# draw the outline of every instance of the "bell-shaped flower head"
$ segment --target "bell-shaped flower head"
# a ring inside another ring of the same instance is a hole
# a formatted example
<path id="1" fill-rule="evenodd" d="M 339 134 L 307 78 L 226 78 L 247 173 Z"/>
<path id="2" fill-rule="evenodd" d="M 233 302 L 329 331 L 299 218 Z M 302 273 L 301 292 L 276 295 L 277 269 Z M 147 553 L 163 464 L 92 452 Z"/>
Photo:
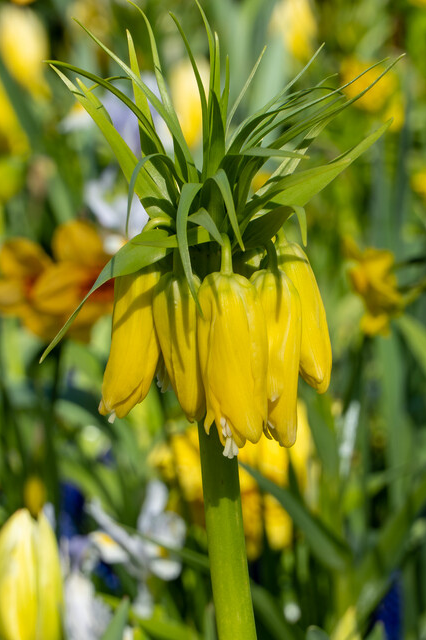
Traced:
<path id="1" fill-rule="evenodd" d="M 190 422 L 201 419 L 205 411 L 205 398 L 199 362 L 197 344 L 197 313 L 195 301 L 191 294 L 188 283 L 183 274 L 179 275 L 169 273 L 162 276 L 155 289 L 153 304 L 154 321 L 168 378 L 175 392 L 183 411 Z M 198 278 L 194 275 L 194 285 L 197 290 L 200 284 Z"/>
<path id="2" fill-rule="evenodd" d="M 285 239 L 279 241 L 278 250 L 278 256 L 279 266 L 291 280 L 299 293 L 301 303 L 302 329 L 300 361 L 300 372 L 305 381 L 320 393 L 324 393 L 328 388 L 330 380 L 332 360 L 332 353 L 326 316 L 324 307 L 315 276 L 308 259 L 301 247 L 295 243 L 288 243 Z"/>
<path id="3" fill-rule="evenodd" d="M 292 446 L 296 440 L 297 418 L 297 394 L 301 340 L 301 306 L 298 292 L 288 277 L 280 269 L 268 270 L 258 271 L 252 278 L 252 282 L 258 293 L 264 311 L 267 327 L 269 354 L 267 382 L 268 408 L 268 428 L 275 439 L 285 446 Z"/>
<path id="4" fill-rule="evenodd" d="M 207 412 L 204 424 L 207 434 L 215 420 L 221 442 L 225 446 L 224 455 L 231 458 L 238 453 L 238 448 L 244 445 L 247 439 L 253 442 L 258 442 L 267 418 L 267 392 L 266 388 L 268 353 L 266 326 L 263 310 L 255 288 L 245 277 L 232 273 L 231 269 L 222 268 L 221 272 L 212 273 L 205 278 L 198 291 L 198 297 L 202 313 L 198 317 L 198 345 L 202 376 L 206 395 Z"/>
<path id="5" fill-rule="evenodd" d="M 152 306 L 154 289 L 161 275 L 156 265 L 129 275 L 120 276 L 115 279 L 114 306 L 112 325 L 112 336 L 110 353 L 103 379 L 102 398 L 99 408 L 100 413 L 104 415 L 113 412 L 119 417 L 123 417 L 138 403 L 144 399 L 148 392 L 156 370 L 160 352 L 158 340 L 154 325 Z"/>

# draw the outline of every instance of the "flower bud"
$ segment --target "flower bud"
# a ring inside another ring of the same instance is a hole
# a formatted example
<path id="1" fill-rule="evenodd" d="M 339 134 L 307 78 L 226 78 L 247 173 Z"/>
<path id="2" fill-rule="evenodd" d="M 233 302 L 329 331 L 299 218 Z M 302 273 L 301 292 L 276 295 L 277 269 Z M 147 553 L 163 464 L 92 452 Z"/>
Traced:
<path id="1" fill-rule="evenodd" d="M 197 316 L 196 305 L 184 276 L 176 276 L 171 272 L 162 277 L 155 288 L 153 304 L 154 321 L 168 377 L 184 413 L 189 421 L 199 420 L 203 417 L 205 410 L 205 399 L 197 348 Z M 194 283 L 197 290 L 200 284 L 198 278 L 194 275 Z"/>
<path id="2" fill-rule="evenodd" d="M 324 393 L 328 388 L 330 379 L 332 359 L 331 347 L 325 311 L 317 283 L 308 259 L 306 255 L 299 245 L 280 241 L 278 248 L 278 256 L 279 266 L 291 280 L 299 293 L 301 303 L 302 325 L 302 331 L 300 361 L 300 372 L 305 381 L 320 393 Z"/>
<path id="3" fill-rule="evenodd" d="M 269 353 L 267 383 L 268 407 L 268 426 L 272 435 L 284 446 L 292 446 L 296 440 L 297 418 L 297 393 L 301 339 L 301 307 L 299 295 L 292 282 L 282 271 L 277 269 L 276 271 L 264 270 L 258 272 L 252 277 L 252 281 L 258 293 L 266 319 Z"/>
<path id="4" fill-rule="evenodd" d="M 4 640 L 35 640 L 39 638 L 46 640 L 60 640 L 61 636 L 62 583 L 58 550 L 54 534 L 44 514 L 40 514 L 38 521 L 33 520 L 26 508 L 16 512 L 6 523 L 0 533 L 0 637 Z"/>
<path id="5" fill-rule="evenodd" d="M 124 417 L 138 403 L 144 399 L 148 392 L 157 367 L 160 351 L 154 324 L 152 306 L 154 288 L 161 276 L 155 265 L 132 274 L 115 278 L 114 307 L 112 325 L 112 337 L 110 353 L 104 376 L 102 390 L 102 398 L 99 408 L 100 413 L 104 415 L 112 411 L 119 417 Z"/>
<path id="6" fill-rule="evenodd" d="M 203 316 L 198 315 L 198 344 L 202 378 L 206 394 L 207 413 L 204 424 L 207 434 L 215 420 L 221 442 L 225 446 L 224 455 L 231 458 L 238 453 L 238 448 L 244 445 L 247 439 L 253 442 L 258 442 L 267 418 L 267 401 L 266 384 L 268 353 L 266 325 L 262 307 L 254 287 L 247 279 L 236 274 L 212 273 L 206 277 L 199 289 L 198 296 Z"/>

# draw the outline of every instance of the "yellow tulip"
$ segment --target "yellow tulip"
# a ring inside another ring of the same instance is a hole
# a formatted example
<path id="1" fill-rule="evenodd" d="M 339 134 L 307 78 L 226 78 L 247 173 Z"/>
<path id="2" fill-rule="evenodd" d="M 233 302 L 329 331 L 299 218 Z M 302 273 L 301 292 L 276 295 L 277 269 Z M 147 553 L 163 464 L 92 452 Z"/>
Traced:
<path id="1" fill-rule="evenodd" d="M 293 282 L 299 294 L 301 303 L 302 329 L 300 361 L 300 372 L 305 381 L 320 393 L 324 393 L 328 388 L 330 379 L 332 360 L 331 347 L 325 310 L 316 280 L 308 259 L 306 255 L 299 245 L 295 243 L 289 243 L 285 240 L 279 242 L 278 251 L 279 266 Z"/>
<path id="2" fill-rule="evenodd" d="M 58 550 L 54 534 L 44 514 L 40 514 L 38 521 L 33 520 L 26 508 L 18 511 L 9 519 L 0 532 L 0 637 L 4 640 L 60 640 L 61 636 L 62 583 Z"/>
<path id="3" fill-rule="evenodd" d="M 184 276 L 176 276 L 171 272 L 162 277 L 155 288 L 153 304 L 154 321 L 168 377 L 183 410 L 189 421 L 199 420 L 203 417 L 205 410 L 205 398 L 198 357 L 196 328 L 197 322 L 197 314 L 196 305 Z M 194 277 L 196 290 L 200 284 L 198 278 Z"/>
<path id="4" fill-rule="evenodd" d="M 301 339 L 301 308 L 299 294 L 291 281 L 281 270 L 276 271 L 264 270 L 257 272 L 251 279 L 258 293 L 266 319 L 269 351 L 267 384 L 268 406 L 268 426 L 271 434 L 284 446 L 292 446 L 296 440 L 297 418 L 297 393 Z"/>
<path id="5" fill-rule="evenodd" d="M 119 417 L 125 416 L 135 405 L 143 400 L 148 392 L 157 367 L 160 353 L 158 340 L 154 325 L 152 307 L 153 293 L 160 276 L 158 269 L 155 265 L 132 274 L 115 278 L 115 296 L 112 326 L 112 337 L 110 353 L 103 379 L 102 398 L 99 408 L 100 413 L 105 415 L 111 412 Z"/>
<path id="6" fill-rule="evenodd" d="M 246 439 L 256 443 L 260 437 L 267 418 L 267 399 L 266 386 L 268 351 L 266 325 L 263 310 L 254 287 L 245 277 L 230 273 L 212 273 L 206 277 L 199 289 L 198 296 L 203 315 L 198 315 L 198 345 L 202 377 L 206 394 L 207 413 L 204 424 L 207 434 L 214 420 L 224 449 L 224 455 L 231 458 L 238 453 L 238 447 L 244 446 Z"/>

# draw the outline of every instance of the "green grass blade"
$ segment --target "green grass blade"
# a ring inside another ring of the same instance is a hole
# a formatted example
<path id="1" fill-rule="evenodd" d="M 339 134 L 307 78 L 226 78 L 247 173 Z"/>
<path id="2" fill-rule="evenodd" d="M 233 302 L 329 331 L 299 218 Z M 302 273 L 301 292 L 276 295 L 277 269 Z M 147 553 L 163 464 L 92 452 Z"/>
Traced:
<path id="1" fill-rule="evenodd" d="M 311 514 L 301 500 L 288 489 L 283 488 L 266 478 L 258 471 L 244 464 L 240 463 L 254 478 L 262 490 L 275 497 L 289 514 L 296 526 L 302 530 L 311 548 L 312 552 L 324 566 L 336 570 L 345 570 L 351 562 L 352 557 L 350 550 L 344 541 L 337 538 L 333 533 L 328 530 L 318 518 Z"/>
<path id="2" fill-rule="evenodd" d="M 136 106 L 142 112 L 153 129 L 155 129 L 147 98 L 145 94 L 136 83 L 132 79 L 132 83 Z M 129 54 L 130 66 L 134 74 L 139 78 L 141 75 L 134 44 L 130 31 L 126 30 Z"/>
<path id="3" fill-rule="evenodd" d="M 228 132 L 231 123 L 236 111 L 248 89 L 254 77 L 260 63 L 266 50 L 266 45 L 262 51 L 257 60 L 246 82 L 240 93 L 234 103 L 232 107 L 227 120 L 226 133 Z"/>
<path id="4" fill-rule="evenodd" d="M 198 306 L 199 306 L 197 294 L 195 289 L 190 258 L 188 245 L 187 228 L 187 222 L 190 208 L 195 198 L 202 186 L 200 183 L 185 183 L 182 189 L 177 212 L 177 219 L 176 223 L 178 246 L 181 259 L 185 275 L 192 295 Z"/>
<path id="5" fill-rule="evenodd" d="M 102 636 L 101 640 L 122 640 L 124 633 L 125 628 L 127 624 L 128 620 L 130 606 L 128 598 L 123 598 L 123 599 L 115 612 L 113 617 L 106 631 Z"/>
<path id="6" fill-rule="evenodd" d="M 224 201 L 229 219 L 237 241 L 243 251 L 244 251 L 244 246 L 236 214 L 231 188 L 226 174 L 223 169 L 219 169 L 219 171 L 211 178 L 217 185 L 220 191 Z"/>
<path id="7" fill-rule="evenodd" d="M 214 238 L 219 245 L 223 246 L 223 240 L 221 235 L 213 219 L 210 215 L 205 208 L 200 208 L 197 212 L 193 214 L 188 217 L 188 222 L 192 222 L 201 226 L 208 231 L 210 235 Z"/>

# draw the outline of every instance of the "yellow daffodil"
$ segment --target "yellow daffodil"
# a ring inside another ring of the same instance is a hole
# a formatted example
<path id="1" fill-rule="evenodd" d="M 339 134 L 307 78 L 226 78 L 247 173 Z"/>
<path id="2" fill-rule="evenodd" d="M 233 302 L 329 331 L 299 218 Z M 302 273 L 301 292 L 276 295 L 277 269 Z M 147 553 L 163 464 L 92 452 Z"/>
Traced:
<path id="1" fill-rule="evenodd" d="M 320 393 L 324 393 L 328 388 L 330 379 L 332 359 L 331 347 L 325 310 L 316 280 L 308 259 L 306 255 L 299 245 L 282 240 L 279 244 L 278 249 L 279 265 L 293 283 L 299 294 L 301 303 L 302 329 L 300 360 L 300 372 L 305 381 L 313 387 Z"/>
<path id="2" fill-rule="evenodd" d="M 198 292 L 199 301 L 203 315 L 198 315 L 198 346 L 202 377 L 206 394 L 207 413 L 204 424 L 207 433 L 215 420 L 221 442 L 225 446 L 224 455 L 231 458 L 238 453 L 238 447 L 242 447 L 247 439 L 253 442 L 258 442 L 267 418 L 267 400 L 266 385 L 268 350 L 266 327 L 263 310 L 255 289 L 245 277 L 231 273 L 212 273 L 205 278 Z"/>
<path id="3" fill-rule="evenodd" d="M 361 328 L 366 335 L 388 334 L 391 317 L 398 314 L 404 306 L 403 296 L 398 289 L 396 276 L 393 272 L 395 264 L 395 257 L 391 251 L 369 247 L 362 252 L 351 238 L 345 241 L 345 250 L 347 257 L 355 261 L 356 265 L 349 269 L 348 273 L 353 289 L 362 297 L 367 311 L 361 319 Z"/>
<path id="4" fill-rule="evenodd" d="M 168 273 L 161 278 L 155 289 L 153 305 L 154 321 L 168 377 L 178 399 L 182 409 L 189 421 L 199 420 L 203 417 L 205 410 L 205 398 L 199 363 L 197 345 L 197 314 L 196 305 L 184 276 L 176 276 L 172 273 Z M 199 288 L 199 279 L 194 277 L 195 288 Z"/>
<path id="5" fill-rule="evenodd" d="M 0 12 L 0 53 L 10 72 L 16 80 L 35 96 L 44 96 L 49 95 L 49 88 L 44 78 L 44 60 L 49 57 L 49 46 L 47 34 L 42 22 L 32 9 L 8 5 L 4 5 Z"/>
<path id="6" fill-rule="evenodd" d="M 0 636 L 5 640 L 60 640 L 62 636 L 61 626 L 62 594 L 62 582 L 58 550 L 54 534 L 44 514 L 40 513 L 37 521 L 33 520 L 28 511 L 23 509 L 16 512 L 6 523 L 0 533 Z"/>
<path id="7" fill-rule="evenodd" d="M 125 416 L 135 405 L 143 400 L 147 394 L 156 371 L 160 353 L 159 343 L 154 325 L 153 311 L 152 306 L 154 290 L 160 276 L 157 266 L 155 265 L 132 274 L 115 278 L 114 307 L 112 325 L 112 337 L 110 353 L 103 380 L 102 395 L 99 411 L 104 415 L 112 412 L 119 417 Z"/>
<path id="8" fill-rule="evenodd" d="M 266 319 L 269 351 L 267 384 L 268 406 L 268 426 L 272 435 L 284 446 L 292 446 L 296 440 L 297 414 L 296 410 L 301 338 L 301 308 L 299 295 L 290 279 L 280 270 L 260 270 L 252 277 L 252 281 L 258 293 Z"/>
<path id="9" fill-rule="evenodd" d="M 282 36 L 286 50 L 296 59 L 303 62 L 309 60 L 314 51 L 314 44 L 317 33 L 317 23 L 309 0 L 280 0 L 275 5 L 270 24 L 270 29 L 272 33 L 277 33 Z"/>

